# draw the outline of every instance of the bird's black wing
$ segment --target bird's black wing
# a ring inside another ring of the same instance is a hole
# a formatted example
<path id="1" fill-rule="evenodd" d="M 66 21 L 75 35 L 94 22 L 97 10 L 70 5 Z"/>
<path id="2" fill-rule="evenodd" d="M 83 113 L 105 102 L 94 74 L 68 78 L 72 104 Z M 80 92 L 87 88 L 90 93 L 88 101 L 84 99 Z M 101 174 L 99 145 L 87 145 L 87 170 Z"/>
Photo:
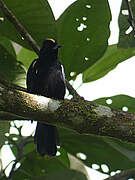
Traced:
<path id="1" fill-rule="evenodd" d="M 40 95 L 51 98 L 58 99 L 64 99 L 65 91 L 65 78 L 63 70 L 62 72 L 62 67 L 59 61 L 57 61 L 48 68 L 47 68 L 39 63 L 38 59 L 37 59 L 32 62 L 32 63 L 28 70 L 27 75 L 27 88 L 28 92 Z M 47 125 L 39 122 L 38 121 L 35 134 L 34 139 L 35 144 L 37 144 L 37 150 L 41 156 L 47 155 L 51 156 L 55 156 L 57 151 L 57 150 L 56 146 L 59 140 L 58 139 L 58 135 L 56 127 L 51 125 Z"/>
<path id="2" fill-rule="evenodd" d="M 58 61 L 55 62 L 49 69 L 45 69 L 45 67 L 42 67 L 38 66 L 38 59 L 35 59 L 30 66 L 27 73 L 27 79 L 26 84 L 27 82 L 27 88 L 28 92 L 47 97 L 57 99 L 64 99 L 65 91 L 66 87 L 65 82 L 65 77 L 63 68 L 60 62 Z"/>
<path id="3" fill-rule="evenodd" d="M 63 68 L 61 64 L 59 64 L 61 63 L 57 61 L 57 63 L 56 63 L 52 66 L 50 68 L 48 74 L 48 78 L 44 81 L 46 81 L 46 88 L 45 88 L 47 97 L 50 97 L 54 99 L 64 99 L 65 91 L 66 87 L 65 89 L 65 77 Z"/>
<path id="4" fill-rule="evenodd" d="M 26 81 L 27 89 L 29 93 L 35 93 L 36 94 L 35 90 L 34 92 L 35 88 L 35 83 L 34 83 L 36 79 L 36 69 L 35 65 L 38 59 L 34 59 L 27 72 L 27 76 Z"/>

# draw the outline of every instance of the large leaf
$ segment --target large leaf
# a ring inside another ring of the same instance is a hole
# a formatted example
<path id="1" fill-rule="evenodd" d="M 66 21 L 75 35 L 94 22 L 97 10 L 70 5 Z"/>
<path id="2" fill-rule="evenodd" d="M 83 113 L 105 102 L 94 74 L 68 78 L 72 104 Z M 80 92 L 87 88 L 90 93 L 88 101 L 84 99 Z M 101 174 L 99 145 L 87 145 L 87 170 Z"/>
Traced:
<path id="1" fill-rule="evenodd" d="M 103 137 L 103 140 L 111 147 L 119 152 L 123 155 L 128 158 L 129 162 L 132 161 L 130 162 L 135 162 L 135 152 L 134 148 L 135 150 L 135 145 L 131 143 L 127 144 L 129 143 L 125 143 L 119 140 L 113 138 Z M 135 165 L 134 166 L 135 168 Z M 128 167 L 127 168 L 128 170 Z"/>
<path id="2" fill-rule="evenodd" d="M 59 153 L 59 161 L 61 161 L 65 167 L 66 166 L 68 168 L 70 168 L 70 163 L 68 155 L 66 151 L 61 147 L 58 149 L 57 148 L 57 153 Z"/>
<path id="3" fill-rule="evenodd" d="M 84 174 L 80 173 L 80 172 L 73 170 L 65 170 L 61 171 L 58 171 L 47 176 L 43 177 L 40 179 L 38 180 L 53 180 L 55 179 L 60 180 L 64 180 L 62 179 L 67 180 L 87 180 L 87 179 Z"/>
<path id="4" fill-rule="evenodd" d="M 120 30 L 119 37 L 119 47 L 124 48 L 131 48 L 135 47 L 135 43 L 134 32 L 130 25 L 129 20 L 128 10 L 127 5 L 125 0 L 123 0 L 122 3 L 122 4 L 119 16 L 119 26 Z M 131 4 L 131 8 L 133 13 L 134 18 L 135 16 L 135 1 L 133 0 L 129 2 Z"/>
<path id="5" fill-rule="evenodd" d="M 52 38 L 56 37 L 56 33 L 55 20 L 50 7 L 47 0 L 22 0 L 7 0 L 3 2 L 6 3 L 7 7 L 11 10 L 18 19 L 20 22 L 26 29 L 36 41 L 40 46 L 42 40 L 48 37 L 52 37 Z M 0 24 L 0 34 L 3 36 L 5 36 L 10 39 L 28 48 L 30 48 L 27 43 L 23 39 L 21 36 L 14 27 L 4 16 L 0 9 L 0 17 L 4 17 L 4 22 L 3 20 Z"/>
<path id="6" fill-rule="evenodd" d="M 39 156 L 37 152 L 32 152 L 30 153 L 29 153 L 23 162 L 21 169 L 22 169 L 26 172 L 32 174 L 34 176 L 42 176 L 43 174 L 42 169 L 44 169 L 46 174 L 48 174 L 54 172 L 58 170 L 63 170 L 67 167 L 63 165 L 64 164 L 60 162 L 62 161 L 59 161 L 57 157 L 53 158 L 45 158 L 45 157 L 43 158 Z M 57 167 L 56 165 L 57 163 Z"/>
<path id="7" fill-rule="evenodd" d="M 110 34 L 109 25 L 111 18 L 109 6 L 107 0 L 78 0 L 75 2 L 65 10 L 65 11 L 60 17 L 57 22 L 58 32 L 58 39 L 60 43 L 61 43 L 63 47 L 60 51 L 60 58 L 66 69 L 65 68 L 66 73 L 66 77 L 67 79 L 71 79 L 70 72 L 75 72 L 74 74 L 76 75 L 88 68 L 88 67 L 92 65 L 102 56 L 105 51 L 107 47 L 108 42 L 108 38 Z"/>
<path id="8" fill-rule="evenodd" d="M 38 58 L 37 57 L 36 53 L 32 51 L 25 48 L 22 48 L 17 55 L 17 59 L 23 63 L 27 70 L 28 68 L 34 59 Z"/>
<path id="9" fill-rule="evenodd" d="M 68 79 L 70 79 L 70 72 L 75 72 L 74 74 L 76 75 L 88 68 L 91 65 L 99 58 L 103 55 L 104 52 L 107 47 L 107 43 L 110 32 L 109 27 L 110 19 L 110 11 L 108 1 L 106 0 L 99 1 L 79 0 L 72 4 L 63 14 L 58 20 L 57 27 L 56 31 L 56 24 L 51 10 L 47 1 L 41 1 L 35 0 L 31 2 L 31 0 L 28 1 L 14 0 L 13 1 L 7 0 L 6 4 L 8 7 L 15 15 L 36 41 L 37 41 L 39 45 L 44 38 L 49 37 L 56 38 L 57 30 L 59 36 L 58 40 L 63 46 L 60 57 L 62 61 L 66 68 L 66 74 Z M 16 30 L 10 22 L 5 18 L 3 22 L 0 25 L 0 34 L 5 36 L 14 41 L 28 48 L 28 46 L 21 36 Z"/>
<path id="10" fill-rule="evenodd" d="M 117 48 L 117 44 L 109 46 L 108 47 L 103 57 L 102 57 L 91 66 L 85 71 L 83 73 L 83 82 L 88 82 L 96 80 L 102 77 L 117 66 L 117 64 L 135 55 L 135 48 L 125 49 L 121 49 Z"/>
<path id="11" fill-rule="evenodd" d="M 16 53 L 14 48 L 11 42 L 11 40 L 10 42 L 7 38 L 3 37 L 0 36 L 0 44 L 11 54 L 16 57 Z"/>
<path id="12" fill-rule="evenodd" d="M 109 97 L 100 98 L 95 100 L 94 102 L 95 102 L 102 105 L 108 106 L 113 108 L 122 110 L 125 106 L 127 111 L 128 109 L 128 112 L 135 112 L 135 98 L 125 95 L 121 95 L 123 94 Z"/>
<path id="13" fill-rule="evenodd" d="M 18 61 L 16 61 L 16 58 L 11 54 L 9 54 L 9 53 L 4 47 L 0 45 L 0 75 L 2 78 L 12 82 L 15 84 L 25 87 L 25 85 L 26 73 L 22 64 Z"/>
<path id="14" fill-rule="evenodd" d="M 62 164 L 60 159 L 59 161 L 59 157 L 50 158 L 44 157 L 44 158 L 39 156 L 36 152 L 32 152 L 28 154 L 22 164 L 18 170 L 14 175 L 14 180 L 18 179 L 22 179 L 29 178 L 29 180 L 33 180 L 33 178 L 42 179 L 40 180 L 45 179 L 49 180 L 53 179 L 57 179 L 57 177 L 59 177 L 58 179 L 68 179 L 68 177 L 72 177 L 71 180 L 73 177 L 77 180 L 77 179 L 79 176 L 79 174 L 81 178 L 80 179 L 82 178 L 82 180 L 86 180 L 85 176 L 79 172 L 69 170 L 63 163 Z M 67 173 L 65 176 L 65 172 Z"/>
<path id="15" fill-rule="evenodd" d="M 97 164 L 101 167 L 102 164 L 106 164 L 109 168 L 109 173 L 113 171 L 115 171 L 119 169 L 126 169 L 135 167 L 135 145 L 122 142 L 122 141 L 112 138 L 103 137 L 92 135 L 83 135 L 76 133 L 76 132 L 64 129 L 59 129 L 60 133 L 61 146 L 68 152 L 76 157 L 79 157 L 78 154 L 82 154 L 83 156 L 79 158 L 82 160 L 84 164 L 92 168 L 92 164 Z M 103 172 L 101 168 L 98 169 L 102 172 Z"/>

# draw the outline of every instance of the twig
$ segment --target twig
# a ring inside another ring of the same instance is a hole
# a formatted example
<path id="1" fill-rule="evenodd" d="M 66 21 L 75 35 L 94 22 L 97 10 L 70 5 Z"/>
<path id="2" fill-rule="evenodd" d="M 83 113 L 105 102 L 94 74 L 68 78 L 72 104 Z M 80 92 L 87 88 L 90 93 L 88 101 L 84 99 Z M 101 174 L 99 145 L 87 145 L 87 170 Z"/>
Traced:
<path id="1" fill-rule="evenodd" d="M 77 92 L 67 80 L 66 81 L 66 85 L 68 90 L 71 95 L 73 95 L 74 98 L 81 98 L 79 94 Z"/>
<path id="2" fill-rule="evenodd" d="M 7 18 L 15 27 L 16 29 L 28 43 L 37 54 L 38 56 L 39 54 L 39 49 L 40 49 L 36 42 L 35 41 L 31 36 L 22 25 L 14 15 L 3 2 L 4 1 L 0 0 L 0 7 L 3 13 Z M 74 88 L 72 87 L 68 81 L 66 81 L 67 88 L 71 95 L 72 93 L 73 97 L 77 97 L 81 98 Z M 18 86 L 13 86 L 17 89 L 20 90 L 22 90 L 22 88 L 20 89 L 20 87 Z M 26 91 L 26 89 L 23 89 L 23 91 L 27 92 Z"/>
<path id="3" fill-rule="evenodd" d="M 132 10 L 129 0 L 125 0 L 127 5 L 129 16 L 129 22 L 133 29 L 135 35 L 135 22 Z"/>
<path id="4" fill-rule="evenodd" d="M 10 180 L 12 179 L 12 176 L 15 172 L 16 166 L 18 162 L 22 159 L 23 156 L 24 158 L 24 149 L 25 145 L 31 142 L 30 137 L 28 137 L 24 138 L 21 134 L 21 132 L 19 132 L 21 141 L 19 142 L 21 143 L 16 144 L 17 151 L 18 151 L 16 159 L 15 158 L 14 163 L 11 170 L 9 175 L 7 179 Z"/>
<path id="5" fill-rule="evenodd" d="M 120 173 L 106 179 L 104 180 L 126 180 L 130 178 L 135 178 L 135 168 L 132 168 L 134 169 L 130 169 L 125 171 L 120 172 Z"/>
<path id="6" fill-rule="evenodd" d="M 12 165 L 10 164 L 14 162 L 14 160 L 11 160 L 8 164 L 8 165 L 5 165 L 7 166 L 3 169 L 2 167 L 2 178 L 7 179 L 6 172 L 5 174 L 6 169 L 10 166 L 9 165 Z"/>
<path id="7" fill-rule="evenodd" d="M 39 55 L 39 49 L 40 49 L 38 45 L 37 45 L 35 41 L 31 36 L 22 25 L 18 20 L 13 14 L 7 7 L 3 2 L 4 1 L 0 0 L 0 7 L 3 13 L 10 22 L 12 22 L 12 23 L 18 31 L 22 36 L 28 43 L 33 50 Z"/>

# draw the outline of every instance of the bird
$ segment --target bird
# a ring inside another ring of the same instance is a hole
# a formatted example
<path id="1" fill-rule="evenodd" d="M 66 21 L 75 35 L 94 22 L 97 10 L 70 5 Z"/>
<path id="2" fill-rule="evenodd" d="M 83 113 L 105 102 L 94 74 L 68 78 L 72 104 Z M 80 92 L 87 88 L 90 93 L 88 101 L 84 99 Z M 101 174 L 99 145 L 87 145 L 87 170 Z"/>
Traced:
<path id="1" fill-rule="evenodd" d="M 62 65 L 58 59 L 58 49 L 62 46 L 57 43 L 57 40 L 49 38 L 43 40 L 42 45 L 40 49 L 38 58 L 33 60 L 33 61 L 29 67 L 27 73 L 26 83 L 27 87 L 27 91 L 30 93 L 43 96 L 57 100 L 63 100 L 65 95 L 66 89 L 66 87 L 64 69 Z M 58 133 L 56 126 L 37 122 L 36 131 L 35 130 L 34 141 L 35 145 L 36 144 L 37 148 L 37 152 L 42 156 L 47 156 L 51 157 L 56 155 L 58 142 L 59 142 Z"/>

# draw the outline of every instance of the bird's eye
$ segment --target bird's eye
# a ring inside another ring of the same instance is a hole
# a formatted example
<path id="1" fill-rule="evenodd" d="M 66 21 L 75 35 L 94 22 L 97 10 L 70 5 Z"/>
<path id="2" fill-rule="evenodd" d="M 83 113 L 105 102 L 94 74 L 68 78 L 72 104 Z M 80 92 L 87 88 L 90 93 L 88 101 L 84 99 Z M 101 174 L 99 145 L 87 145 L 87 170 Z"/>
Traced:
<path id="1" fill-rule="evenodd" d="M 54 44 L 55 42 L 55 40 L 50 38 L 46 39 L 49 40 L 53 42 Z"/>

